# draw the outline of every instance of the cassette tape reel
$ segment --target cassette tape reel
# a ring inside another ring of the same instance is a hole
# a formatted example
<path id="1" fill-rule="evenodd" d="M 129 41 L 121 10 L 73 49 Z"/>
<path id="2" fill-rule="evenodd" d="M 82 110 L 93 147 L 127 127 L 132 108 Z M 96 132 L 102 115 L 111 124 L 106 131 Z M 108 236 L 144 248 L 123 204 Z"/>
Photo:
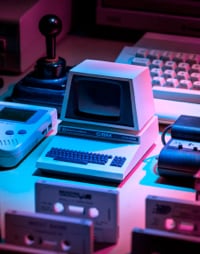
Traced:
<path id="1" fill-rule="evenodd" d="M 171 232 L 181 234 L 195 236 L 200 236 L 200 203 L 193 201 L 187 201 L 174 198 L 161 197 L 157 196 L 152 196 L 148 195 L 146 199 L 146 227 L 149 228 Z"/>
<path id="2" fill-rule="evenodd" d="M 67 216 L 80 218 L 91 219 L 94 224 L 94 241 L 97 242 L 112 243 L 116 243 L 118 239 L 119 229 L 118 208 L 119 204 L 118 198 L 119 194 L 117 188 L 107 188 L 92 186 L 85 185 L 78 186 L 74 184 L 61 184 L 43 181 L 40 181 L 35 183 L 35 204 L 36 212 L 44 213 L 49 214 L 58 214 L 63 216 Z"/>
<path id="3" fill-rule="evenodd" d="M 9 249 L 10 251 L 14 248 L 18 249 L 18 251 L 23 250 L 27 253 L 45 253 L 59 253 L 88 254 L 92 254 L 94 249 L 93 244 L 93 225 L 92 221 L 87 219 L 71 218 L 60 216 L 50 215 L 38 213 L 34 213 L 17 211 L 7 211 L 5 214 L 5 249 Z"/>

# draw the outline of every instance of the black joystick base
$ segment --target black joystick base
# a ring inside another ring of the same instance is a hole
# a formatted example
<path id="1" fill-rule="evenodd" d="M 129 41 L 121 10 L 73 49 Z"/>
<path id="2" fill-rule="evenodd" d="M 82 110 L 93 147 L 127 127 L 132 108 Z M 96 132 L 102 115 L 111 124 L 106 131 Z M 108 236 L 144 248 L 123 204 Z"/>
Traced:
<path id="1" fill-rule="evenodd" d="M 46 56 L 41 58 L 37 60 L 34 70 L 17 83 L 16 83 L 10 100 L 21 103 L 25 103 L 50 107 L 53 107 L 57 109 L 58 115 L 60 115 L 63 100 L 66 86 L 67 82 L 67 74 L 71 67 L 67 67 L 65 59 L 61 57 L 56 57 L 56 36 L 61 32 L 62 26 L 61 20 L 57 16 L 53 15 L 46 15 L 40 20 L 39 27 L 41 33 L 45 36 L 46 40 Z"/>

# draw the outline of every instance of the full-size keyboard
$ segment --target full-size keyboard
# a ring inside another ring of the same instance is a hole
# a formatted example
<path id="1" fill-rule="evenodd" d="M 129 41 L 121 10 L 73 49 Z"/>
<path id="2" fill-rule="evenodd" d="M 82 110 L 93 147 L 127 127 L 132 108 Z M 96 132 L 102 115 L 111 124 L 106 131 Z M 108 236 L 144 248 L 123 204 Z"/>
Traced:
<path id="1" fill-rule="evenodd" d="M 152 87 L 157 114 L 160 122 L 174 122 L 180 114 L 193 115 L 199 115 L 200 109 L 200 39 L 180 36 L 158 34 L 152 33 L 146 33 L 135 45 L 124 47 L 118 56 L 115 62 L 127 63 L 127 64 L 147 66 L 149 69 L 152 82 Z"/>

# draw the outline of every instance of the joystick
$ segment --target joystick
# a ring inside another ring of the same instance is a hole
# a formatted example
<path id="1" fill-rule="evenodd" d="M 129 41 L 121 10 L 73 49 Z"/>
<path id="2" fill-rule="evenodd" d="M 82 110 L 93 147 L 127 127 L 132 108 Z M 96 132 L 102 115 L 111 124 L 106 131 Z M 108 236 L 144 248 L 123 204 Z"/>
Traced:
<path id="1" fill-rule="evenodd" d="M 62 27 L 62 23 L 60 19 L 57 16 L 53 15 L 46 15 L 40 20 L 39 25 L 39 29 L 42 35 L 44 35 L 46 39 L 46 57 L 43 57 L 38 60 L 35 67 L 35 74 L 38 78 L 45 79 L 56 79 L 65 76 L 66 72 L 66 63 L 65 59 L 56 56 L 56 37 L 61 31 Z"/>
<path id="2" fill-rule="evenodd" d="M 45 38 L 46 42 L 46 56 L 39 58 L 34 66 L 34 70 L 17 83 L 16 83 L 12 93 L 11 100 L 16 102 L 53 107 L 57 108 L 58 115 L 60 114 L 64 95 L 67 81 L 67 74 L 70 68 L 66 66 L 66 62 L 64 58 L 56 56 L 56 39 L 57 35 L 61 32 L 62 28 L 62 23 L 60 19 L 55 15 L 48 14 L 42 17 L 39 23 L 39 29 L 41 33 Z"/>

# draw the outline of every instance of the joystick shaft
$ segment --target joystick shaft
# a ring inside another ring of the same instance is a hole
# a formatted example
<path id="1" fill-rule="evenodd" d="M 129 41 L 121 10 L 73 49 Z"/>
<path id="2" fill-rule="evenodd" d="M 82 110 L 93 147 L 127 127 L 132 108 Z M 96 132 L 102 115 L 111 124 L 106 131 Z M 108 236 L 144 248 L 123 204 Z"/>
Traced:
<path id="1" fill-rule="evenodd" d="M 57 16 L 53 15 L 46 15 L 40 20 L 39 25 L 39 29 L 42 35 L 43 34 L 45 36 L 46 40 L 46 55 L 47 59 L 56 59 L 56 36 L 61 32 L 62 28 L 62 23 L 60 19 Z"/>

